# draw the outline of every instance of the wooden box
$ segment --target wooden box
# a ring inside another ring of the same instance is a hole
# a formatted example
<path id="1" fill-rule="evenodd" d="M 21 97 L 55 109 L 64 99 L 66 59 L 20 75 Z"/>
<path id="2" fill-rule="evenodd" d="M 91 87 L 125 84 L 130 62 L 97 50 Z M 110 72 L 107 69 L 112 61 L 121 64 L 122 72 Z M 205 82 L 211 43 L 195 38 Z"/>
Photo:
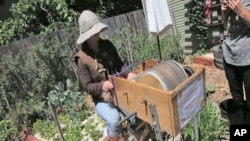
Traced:
<path id="1" fill-rule="evenodd" d="M 193 119 L 204 106 L 206 97 L 205 92 L 205 71 L 204 67 L 200 66 L 190 66 L 195 72 L 173 90 L 169 91 L 160 90 L 153 87 L 148 86 L 122 78 L 116 77 L 110 77 L 114 83 L 115 87 L 115 104 L 119 107 L 131 113 L 133 112 L 137 112 L 137 116 L 141 119 L 150 124 L 153 124 L 153 120 L 151 114 L 149 106 L 151 104 L 155 105 L 160 125 L 160 129 L 174 136 L 178 135 L 183 128 Z"/>

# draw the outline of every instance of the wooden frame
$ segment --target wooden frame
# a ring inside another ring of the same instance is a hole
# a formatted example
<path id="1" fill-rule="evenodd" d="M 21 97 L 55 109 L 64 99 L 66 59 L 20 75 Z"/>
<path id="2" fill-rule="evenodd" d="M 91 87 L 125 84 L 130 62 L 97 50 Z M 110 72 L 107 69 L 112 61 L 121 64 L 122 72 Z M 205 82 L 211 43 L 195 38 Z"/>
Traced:
<path id="1" fill-rule="evenodd" d="M 192 75 L 179 85 L 175 89 L 171 91 L 166 91 L 158 89 L 138 83 L 133 81 L 118 77 L 114 77 L 110 76 L 110 78 L 113 82 L 115 87 L 115 93 L 114 100 L 116 105 L 121 108 L 129 112 L 137 112 L 137 116 L 141 119 L 150 124 L 153 123 L 149 106 L 151 104 L 155 104 L 157 112 L 160 126 L 161 130 L 166 132 L 174 136 L 178 135 L 183 128 L 191 121 L 204 106 L 206 97 L 205 92 L 205 71 L 204 67 L 198 66 L 189 66 L 195 71 Z"/>

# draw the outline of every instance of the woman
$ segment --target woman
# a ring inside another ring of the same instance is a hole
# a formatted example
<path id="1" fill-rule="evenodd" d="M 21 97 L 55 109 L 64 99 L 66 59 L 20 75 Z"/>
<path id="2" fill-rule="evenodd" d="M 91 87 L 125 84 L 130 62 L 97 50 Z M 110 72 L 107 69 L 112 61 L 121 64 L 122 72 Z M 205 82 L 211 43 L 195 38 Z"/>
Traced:
<path id="1" fill-rule="evenodd" d="M 239 110 L 235 113 L 235 117 L 237 117 L 237 120 L 235 120 L 230 124 L 250 124 L 249 121 L 250 117 L 246 117 L 247 114 L 244 114 L 245 103 L 244 100 L 246 100 L 248 104 L 250 100 L 250 40 L 250 0 L 224 0 L 221 7 L 222 13 L 223 18 L 228 22 L 227 30 L 228 34 L 222 44 L 224 59 L 224 66 L 226 77 L 228 81 L 231 94 Z"/>
<path id="2" fill-rule="evenodd" d="M 113 74 L 119 72 L 121 72 L 124 67 L 124 64 L 121 60 L 114 45 L 108 40 L 104 40 L 100 38 L 100 33 L 108 28 L 108 26 L 100 22 L 97 16 L 92 11 L 86 10 L 81 13 L 79 20 L 79 25 L 80 35 L 77 42 L 81 47 L 79 51 L 75 57 L 75 61 L 77 65 L 82 85 L 85 91 L 92 96 L 95 105 L 95 109 L 98 115 L 107 122 L 107 130 L 108 136 L 105 140 L 115 141 L 122 140 L 121 132 L 121 128 L 119 124 L 120 116 L 118 110 L 110 105 L 108 102 L 111 98 L 110 93 L 114 86 L 108 79 L 108 74 Z M 131 72 L 123 75 L 123 77 L 127 77 L 129 79 L 133 78 L 136 74 Z"/>

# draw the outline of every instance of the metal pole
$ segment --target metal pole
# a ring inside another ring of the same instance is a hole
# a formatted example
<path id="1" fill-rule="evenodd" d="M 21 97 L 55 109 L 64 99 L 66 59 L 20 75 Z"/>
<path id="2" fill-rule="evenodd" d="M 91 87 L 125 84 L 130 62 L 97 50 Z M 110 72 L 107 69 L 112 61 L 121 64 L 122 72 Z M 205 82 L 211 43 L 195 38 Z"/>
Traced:
<path id="1" fill-rule="evenodd" d="M 62 141 L 65 141 L 61 128 L 56 115 L 52 106 L 50 102 L 48 100 L 48 104 L 51 110 L 52 114 L 53 117 L 56 125 L 59 131 L 60 135 Z"/>
<path id="2" fill-rule="evenodd" d="M 155 134 L 156 138 L 157 141 L 163 141 L 162 133 L 161 130 L 159 121 L 155 105 L 154 104 L 150 104 L 149 106 L 150 108 L 151 116 L 153 121 L 153 125 L 152 126 L 154 129 Z"/>
<path id="3" fill-rule="evenodd" d="M 162 61 L 162 57 L 160 45 L 159 36 L 157 35 L 158 50 L 159 52 L 160 61 Z"/>
<path id="4" fill-rule="evenodd" d="M 196 115 L 194 118 L 194 127 L 195 133 L 196 141 L 199 141 L 199 127 L 198 118 Z"/>
<path id="5" fill-rule="evenodd" d="M 180 62 L 179 48 L 179 44 L 177 40 L 176 41 L 176 36 L 175 35 L 178 34 L 177 29 L 177 27 L 175 17 L 174 11 L 172 10 L 173 17 L 174 21 L 174 25 L 176 32 L 175 30 L 176 34 L 175 34 L 173 28 L 172 30 L 174 38 L 174 39 L 176 46 L 177 50 L 176 48 L 177 52 L 176 50 L 178 62 Z"/>

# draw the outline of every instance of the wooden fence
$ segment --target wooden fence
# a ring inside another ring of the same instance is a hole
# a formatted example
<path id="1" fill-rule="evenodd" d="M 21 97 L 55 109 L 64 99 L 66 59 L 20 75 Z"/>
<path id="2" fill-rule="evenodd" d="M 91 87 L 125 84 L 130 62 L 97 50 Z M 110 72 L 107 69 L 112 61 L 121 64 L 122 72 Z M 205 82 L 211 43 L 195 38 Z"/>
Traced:
<path id="1" fill-rule="evenodd" d="M 147 26 L 144 13 L 143 14 L 143 10 L 138 10 L 136 11 L 124 14 L 117 16 L 112 17 L 104 19 L 102 19 L 102 23 L 103 22 L 110 26 L 110 30 L 109 30 L 112 35 L 112 31 L 121 30 L 124 28 L 128 28 L 131 30 L 128 32 L 137 33 L 141 33 L 146 31 L 147 30 Z"/>
<path id="2" fill-rule="evenodd" d="M 105 38 L 110 38 L 115 31 L 118 31 L 123 29 L 124 28 L 131 30 L 127 32 L 140 33 L 148 29 L 147 28 L 147 27 L 144 15 L 142 10 L 138 10 L 136 11 L 109 18 L 104 19 L 100 20 L 110 26 L 109 30 L 103 32 L 101 36 Z M 13 52 L 19 51 L 17 50 L 19 49 L 28 47 L 26 46 L 31 46 L 38 43 L 39 42 L 42 35 L 36 35 L 16 41 L 3 45 L 0 46 L 0 54 L 2 54 L 6 53 L 10 50 Z M 59 40 L 64 41 L 68 38 L 67 36 L 69 31 L 67 30 L 59 30 L 61 31 L 56 31 L 52 33 L 51 32 L 51 36 L 56 36 Z M 77 29 L 78 29 L 78 27 L 74 27 Z M 80 33 L 78 32 L 76 32 L 76 34 Z M 74 39 L 76 40 L 78 38 Z M 77 37 L 78 35 L 75 36 Z"/>
<path id="3" fill-rule="evenodd" d="M 190 30 L 190 28 L 188 24 L 188 20 L 186 16 L 187 12 L 187 8 L 191 6 L 190 4 L 190 0 L 184 2 L 181 0 L 167 0 L 169 4 L 169 8 L 171 15 L 173 23 L 173 28 L 169 30 L 175 30 L 173 31 L 177 32 L 172 34 L 180 33 L 181 37 L 181 46 L 184 50 L 185 53 L 188 54 L 195 52 L 198 48 L 198 42 L 197 38 L 194 33 Z M 110 30 L 108 30 L 102 33 L 101 36 L 105 38 L 111 38 L 112 36 L 116 31 L 127 30 L 129 30 L 125 32 L 142 33 L 140 32 L 148 33 L 147 24 L 143 10 L 141 9 L 142 10 L 138 10 L 124 14 L 104 19 L 100 20 L 110 26 Z M 13 42 L 0 46 L 0 53 L 5 53 L 6 50 L 15 50 L 15 49 L 24 47 L 25 45 L 29 45 L 35 44 L 40 41 L 40 35 L 36 35 L 17 41 Z M 212 39 L 218 39 L 218 35 L 215 29 L 214 29 L 209 28 L 208 31 L 209 32 L 208 47 L 212 46 L 214 45 L 210 43 Z M 57 31 L 51 34 L 57 35 L 60 39 L 64 40 L 65 35 L 67 35 L 67 30 L 60 30 L 62 31 Z M 78 29 L 78 26 L 74 27 L 72 28 Z M 213 16 L 213 18 L 217 18 L 217 16 Z M 212 34 L 217 34 L 215 35 L 210 35 Z"/>

